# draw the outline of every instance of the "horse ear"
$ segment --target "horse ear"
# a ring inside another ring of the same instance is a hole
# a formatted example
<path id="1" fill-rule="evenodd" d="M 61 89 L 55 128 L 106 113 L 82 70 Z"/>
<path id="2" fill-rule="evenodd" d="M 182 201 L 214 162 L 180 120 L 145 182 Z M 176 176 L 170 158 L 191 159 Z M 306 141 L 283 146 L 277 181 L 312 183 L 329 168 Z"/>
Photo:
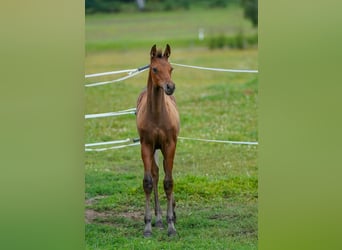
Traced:
<path id="1" fill-rule="evenodd" d="M 151 59 L 155 57 L 156 55 L 156 44 L 152 46 L 150 53 Z"/>
<path id="2" fill-rule="evenodd" d="M 171 49 L 169 43 L 168 45 L 167 43 L 166 48 L 163 55 L 164 57 L 169 58 L 169 57 L 171 53 Z"/>

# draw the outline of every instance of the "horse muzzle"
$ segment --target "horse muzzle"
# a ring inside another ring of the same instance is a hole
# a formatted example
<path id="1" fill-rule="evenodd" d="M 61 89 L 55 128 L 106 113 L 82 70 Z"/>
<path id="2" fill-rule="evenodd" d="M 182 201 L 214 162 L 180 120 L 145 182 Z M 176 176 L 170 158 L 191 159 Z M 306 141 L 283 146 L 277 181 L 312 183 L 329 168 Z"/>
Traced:
<path id="1" fill-rule="evenodd" d="M 165 83 L 163 88 L 165 93 L 168 95 L 172 95 L 174 93 L 175 89 L 175 84 L 172 82 L 169 82 Z"/>

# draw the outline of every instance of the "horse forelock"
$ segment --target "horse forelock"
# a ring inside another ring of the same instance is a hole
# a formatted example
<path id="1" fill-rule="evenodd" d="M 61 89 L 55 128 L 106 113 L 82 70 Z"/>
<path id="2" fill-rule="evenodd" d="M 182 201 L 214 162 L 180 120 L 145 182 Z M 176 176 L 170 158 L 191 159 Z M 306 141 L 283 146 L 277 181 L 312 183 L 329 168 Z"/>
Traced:
<path id="1" fill-rule="evenodd" d="M 163 56 L 162 50 L 160 49 L 158 49 L 156 55 L 157 58 L 162 58 Z"/>

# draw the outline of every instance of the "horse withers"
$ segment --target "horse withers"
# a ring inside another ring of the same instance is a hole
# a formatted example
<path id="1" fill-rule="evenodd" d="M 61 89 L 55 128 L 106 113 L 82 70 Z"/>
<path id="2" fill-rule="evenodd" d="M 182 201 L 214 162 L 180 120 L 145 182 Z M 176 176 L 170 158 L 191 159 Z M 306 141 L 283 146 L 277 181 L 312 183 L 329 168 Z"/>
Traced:
<path id="1" fill-rule="evenodd" d="M 163 164 L 165 175 L 163 183 L 165 192 L 167 199 L 167 212 L 168 236 L 176 235 L 176 230 L 174 225 L 176 220 L 175 207 L 175 202 L 173 194 L 173 179 L 172 174 L 173 164 L 180 125 L 179 115 L 173 94 L 175 90 L 175 85 L 171 78 L 172 68 L 168 60 L 171 52 L 171 47 L 167 44 L 165 51 L 157 50 L 155 45 L 151 48 L 150 55 L 150 63 L 147 87 L 140 95 L 137 102 L 137 117 L 136 115 L 137 129 L 140 137 L 141 149 L 141 155 L 144 167 L 143 187 L 146 199 L 144 222 L 145 220 L 144 236 L 148 237 L 152 235 L 152 215 L 150 207 L 150 202 L 152 189 L 154 193 L 155 207 L 156 227 L 163 228 L 162 215 L 158 197 L 158 190 L 159 170 L 156 157 L 156 150 L 161 150 L 163 157 Z"/>

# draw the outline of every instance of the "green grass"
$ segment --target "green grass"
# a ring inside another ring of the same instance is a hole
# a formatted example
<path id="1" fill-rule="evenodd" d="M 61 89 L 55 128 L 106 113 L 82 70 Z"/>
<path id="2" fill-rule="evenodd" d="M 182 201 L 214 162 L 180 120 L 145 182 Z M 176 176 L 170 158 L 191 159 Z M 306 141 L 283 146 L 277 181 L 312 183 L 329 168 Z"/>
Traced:
<path id="1" fill-rule="evenodd" d="M 178 233 L 177 237 L 169 238 L 166 231 L 153 230 L 153 236 L 148 239 L 143 238 L 144 194 L 142 187 L 143 170 L 139 146 L 100 152 L 85 152 L 87 222 L 86 227 L 86 249 L 257 249 L 257 209 L 258 191 L 257 146 L 235 145 L 191 141 L 179 139 L 173 170 L 175 184 L 174 191 L 176 202 L 177 221 L 176 228 Z M 257 75 L 204 71 L 174 66 L 173 80 L 177 85 L 175 95 L 181 119 L 181 129 L 180 136 L 225 140 L 258 141 L 257 120 L 258 82 Z M 169 41 L 172 51 L 170 58 L 171 62 L 212 67 L 257 69 L 257 50 L 211 50 L 201 47 L 178 46 L 176 42 L 183 38 L 183 33 L 174 31 L 172 37 Z M 135 106 L 138 94 L 146 86 L 147 71 L 137 76 L 119 83 L 85 89 L 86 106 L 85 113 L 99 113 L 127 109 Z M 130 33 L 122 41 L 128 39 L 130 49 L 98 50 L 87 50 L 85 68 L 87 74 L 92 73 L 139 67 L 148 64 L 150 47 L 155 43 L 152 38 L 138 45 L 141 40 L 133 41 Z M 137 137 L 134 114 L 125 116 L 91 119 L 85 121 L 86 143 Z M 99 15 L 87 18 L 87 33 L 92 26 L 99 29 L 103 23 L 120 21 L 124 27 L 138 25 L 140 19 L 129 19 L 130 16 L 120 16 Z M 162 209 L 165 218 L 166 203 L 164 192 L 160 184 L 159 190 Z M 156 37 L 158 47 L 165 46 L 160 40 L 168 39 L 168 35 L 164 35 L 159 39 L 153 31 L 151 35 Z M 107 39 L 105 33 L 99 40 L 99 44 Z M 95 80 L 99 80 L 113 79 L 113 77 L 102 77 Z M 161 184 L 164 175 L 161 167 Z M 157 13 L 156 17 L 162 18 L 162 13 Z"/>
<path id="2" fill-rule="evenodd" d="M 151 41 L 158 43 L 165 43 L 172 40 L 174 46 L 181 47 L 188 47 L 200 45 L 206 45 L 209 43 L 208 38 L 212 36 L 223 35 L 234 35 L 243 30 L 245 34 L 255 34 L 257 31 L 252 26 L 250 22 L 243 17 L 243 10 L 235 6 L 228 8 L 220 8 L 208 10 L 206 9 L 186 10 L 169 12 L 149 12 L 129 13 L 99 14 L 86 16 L 86 47 L 87 51 L 95 51 L 113 49 L 130 49 L 145 46 L 150 46 Z M 204 29 L 206 39 L 202 41 L 198 41 L 198 29 Z"/>

